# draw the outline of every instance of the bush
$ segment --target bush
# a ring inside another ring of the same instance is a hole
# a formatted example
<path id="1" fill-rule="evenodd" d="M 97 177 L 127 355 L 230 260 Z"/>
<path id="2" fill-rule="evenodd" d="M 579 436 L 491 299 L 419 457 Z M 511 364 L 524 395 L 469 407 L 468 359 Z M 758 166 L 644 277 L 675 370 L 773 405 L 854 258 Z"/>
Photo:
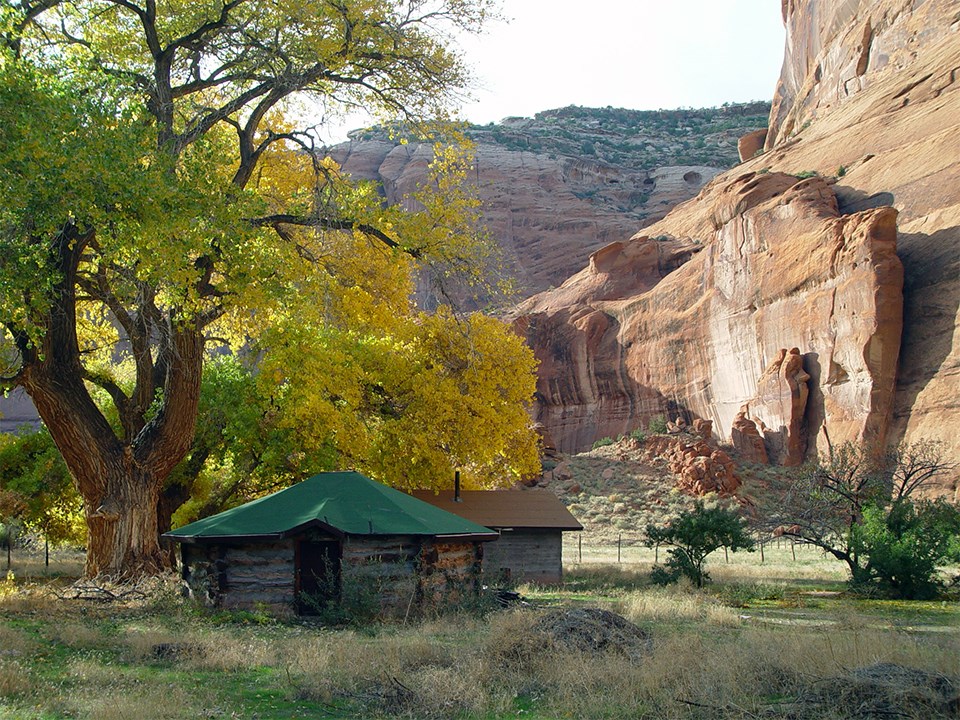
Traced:
<path id="1" fill-rule="evenodd" d="M 652 524 L 647 526 L 646 535 L 649 544 L 672 546 L 665 565 L 655 565 L 651 573 L 651 579 L 654 583 L 663 585 L 675 582 L 682 577 L 688 578 L 699 588 L 710 579 L 704 568 L 708 554 L 725 547 L 734 552 L 741 549 L 752 551 L 755 543 L 747 532 L 745 520 L 735 511 L 721 507 L 708 507 L 701 501 L 696 501 L 693 510 L 686 511 L 664 528 L 659 528 Z"/>
<path id="2" fill-rule="evenodd" d="M 602 447 L 611 445 L 615 444 L 613 438 L 609 437 L 606 437 L 599 439 L 592 444 L 592 449 L 596 449 Z"/>
<path id="3" fill-rule="evenodd" d="M 648 431 L 652 434 L 665 434 L 667 431 L 667 424 L 665 419 L 661 414 L 652 418 L 651 419 L 648 424 Z"/>
<path id="4" fill-rule="evenodd" d="M 855 591 L 890 597 L 919 599 L 935 597 L 942 588 L 936 577 L 937 565 L 960 558 L 957 536 L 960 531 L 960 511 L 948 503 L 912 499 L 912 495 L 956 466 L 944 458 L 942 446 L 935 442 L 922 441 L 911 444 L 903 444 L 878 457 L 863 447 L 845 443 L 833 449 L 832 454 L 799 476 L 795 487 L 783 498 L 781 507 L 773 519 L 784 535 L 819 548 L 848 565 L 850 585 Z"/>
<path id="5" fill-rule="evenodd" d="M 919 600 L 936 598 L 944 589 L 937 576 L 939 564 L 960 560 L 960 510 L 941 499 L 935 502 L 922 500 L 915 502 L 905 498 L 893 502 L 888 509 L 878 504 L 864 508 L 862 521 L 853 528 L 853 547 L 855 552 L 867 558 L 867 563 L 850 581 L 854 590 L 887 597 Z"/>

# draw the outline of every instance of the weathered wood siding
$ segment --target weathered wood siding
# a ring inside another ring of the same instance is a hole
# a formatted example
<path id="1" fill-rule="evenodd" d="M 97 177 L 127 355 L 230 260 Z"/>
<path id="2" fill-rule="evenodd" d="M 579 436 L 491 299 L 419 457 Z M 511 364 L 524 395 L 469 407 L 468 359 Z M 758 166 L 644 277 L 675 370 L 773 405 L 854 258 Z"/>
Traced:
<path id="1" fill-rule="evenodd" d="M 562 581 L 562 534 L 560 530 L 537 530 L 526 529 L 512 531 L 508 530 L 502 531 L 498 540 L 487 544 L 484 549 L 483 566 L 484 579 L 492 583 L 509 582 L 514 584 L 523 582 L 558 583 Z"/>
<path id="2" fill-rule="evenodd" d="M 418 601 L 418 560 L 422 546 L 418 538 L 404 536 L 384 537 L 359 537 L 351 536 L 344 539 L 341 570 L 341 600 L 348 607 L 352 606 L 384 616 L 402 616 L 416 609 Z"/>
<path id="3" fill-rule="evenodd" d="M 264 606 L 275 612 L 285 614 L 292 612 L 295 593 L 294 543 L 288 540 L 283 542 L 234 545 L 183 545 L 183 577 L 194 594 L 204 593 L 208 602 L 226 608 L 249 608 Z"/>

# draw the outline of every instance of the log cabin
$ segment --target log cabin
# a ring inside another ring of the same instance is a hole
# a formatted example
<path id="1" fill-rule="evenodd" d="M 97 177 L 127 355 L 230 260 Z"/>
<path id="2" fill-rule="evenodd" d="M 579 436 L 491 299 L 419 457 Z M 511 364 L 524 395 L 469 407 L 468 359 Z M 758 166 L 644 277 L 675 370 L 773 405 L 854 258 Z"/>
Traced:
<path id="1" fill-rule="evenodd" d="M 321 473 L 293 486 L 164 534 L 163 538 L 179 544 L 181 575 L 190 593 L 211 605 L 228 608 L 265 608 L 277 614 L 315 614 L 332 605 L 380 616 L 403 616 L 467 602 L 479 594 L 483 543 L 499 539 L 496 532 L 354 472 Z"/>

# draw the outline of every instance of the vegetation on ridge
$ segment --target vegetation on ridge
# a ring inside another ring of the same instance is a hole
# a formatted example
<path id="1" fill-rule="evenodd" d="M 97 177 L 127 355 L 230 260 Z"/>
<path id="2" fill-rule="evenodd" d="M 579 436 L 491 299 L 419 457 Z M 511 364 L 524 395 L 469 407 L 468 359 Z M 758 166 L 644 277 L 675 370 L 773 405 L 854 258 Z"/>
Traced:
<path id="1" fill-rule="evenodd" d="M 681 165 L 696 165 L 726 169 L 739 163 L 737 143 L 740 136 L 767 127 L 770 102 L 752 102 L 726 105 L 716 108 L 643 111 L 608 107 L 592 108 L 573 106 L 539 112 L 532 118 L 507 118 L 498 123 L 468 126 L 464 133 L 476 142 L 494 144 L 515 151 L 523 151 L 568 158 L 586 158 L 635 170 L 651 170 L 658 167 Z M 350 133 L 353 140 L 377 139 L 388 140 L 395 136 L 382 128 L 370 128 Z"/>

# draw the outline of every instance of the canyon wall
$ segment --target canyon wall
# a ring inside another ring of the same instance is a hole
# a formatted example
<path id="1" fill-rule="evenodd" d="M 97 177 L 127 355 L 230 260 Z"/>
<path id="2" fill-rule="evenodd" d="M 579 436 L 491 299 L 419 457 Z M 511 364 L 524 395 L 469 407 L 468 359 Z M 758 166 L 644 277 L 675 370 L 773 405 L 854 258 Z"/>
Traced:
<path id="1" fill-rule="evenodd" d="M 645 424 L 653 416 L 709 419 L 719 436 L 729 438 L 734 419 L 743 407 L 765 427 L 770 453 L 785 464 L 799 464 L 810 445 L 824 449 L 846 438 L 877 442 L 888 433 L 901 328 L 902 266 L 896 254 L 896 210 L 881 207 L 842 216 L 830 183 L 821 178 L 799 179 L 788 174 L 748 172 L 711 186 L 698 199 L 703 226 L 671 226 L 669 218 L 655 225 L 656 235 L 641 235 L 594 253 L 589 266 L 555 291 L 538 295 L 520 305 L 513 320 L 540 358 L 539 418 L 553 444 L 562 451 L 579 451 L 601 436 L 615 436 Z M 803 371 L 787 370 L 798 354 Z"/>
<path id="2" fill-rule="evenodd" d="M 644 171 L 625 168 L 585 158 L 580 159 L 507 149 L 499 145 L 477 142 L 473 181 L 483 204 L 483 221 L 488 231 L 503 250 L 507 267 L 512 269 L 519 291 L 525 296 L 559 285 L 586 262 L 592 252 L 612 242 L 630 236 L 641 222 L 662 218 L 673 206 L 696 195 L 703 185 L 720 172 L 719 168 L 699 166 L 669 166 Z M 417 189 L 424 180 L 434 152 L 430 144 L 413 143 L 403 144 L 374 139 L 349 142 L 330 149 L 330 154 L 352 178 L 380 181 L 387 202 L 394 204 Z"/>
<path id="3" fill-rule="evenodd" d="M 764 151 L 713 180 L 698 197 L 675 208 L 666 218 L 596 254 L 588 267 L 555 290 L 530 299 L 513 317 L 542 360 L 537 413 L 548 438 L 563 450 L 581 450 L 597 439 L 640 427 L 657 414 L 713 419 L 715 432 L 726 440 L 739 413 L 761 425 L 780 462 L 801 446 L 807 457 L 844 440 L 865 440 L 879 444 L 930 438 L 943 441 L 949 458 L 960 454 L 960 87 L 960 3 L 938 0 L 907 2 L 836 0 L 803 3 L 783 0 L 788 42 Z M 610 253 L 629 257 L 662 251 L 663 237 L 690 248 L 689 261 L 660 277 L 627 262 L 635 279 L 604 277 Z M 808 393 L 799 423 L 786 398 L 798 396 L 785 380 L 760 380 L 781 354 L 797 348 Z M 604 294 L 596 289 L 616 285 L 616 292 Z"/>

